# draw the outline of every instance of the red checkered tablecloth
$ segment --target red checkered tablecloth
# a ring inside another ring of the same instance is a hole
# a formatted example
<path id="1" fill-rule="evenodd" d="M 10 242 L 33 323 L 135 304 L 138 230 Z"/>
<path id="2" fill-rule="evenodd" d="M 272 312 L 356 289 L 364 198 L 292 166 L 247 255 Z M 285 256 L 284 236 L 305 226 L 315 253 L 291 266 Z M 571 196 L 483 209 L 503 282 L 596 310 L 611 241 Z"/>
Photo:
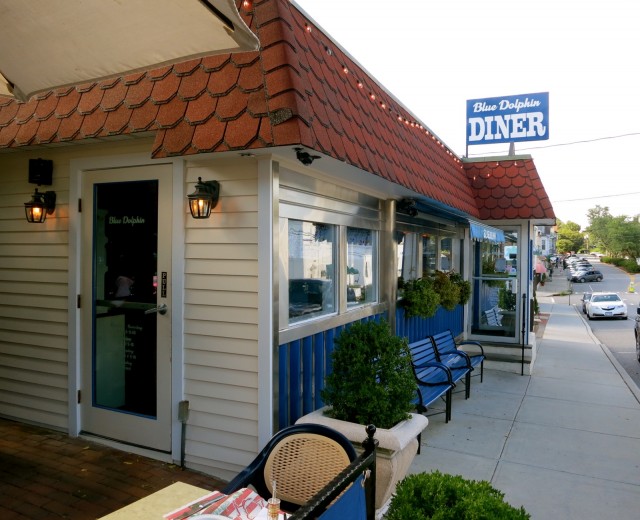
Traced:
<path id="1" fill-rule="evenodd" d="M 243 488 L 229 495 L 226 495 L 218 491 L 210 493 L 163 516 L 167 520 L 177 520 L 205 514 L 214 514 L 223 516 L 232 519 L 251 520 L 256 519 L 267 505 L 267 501 L 261 497 L 253 490 L 247 488 Z M 212 499 L 216 501 L 211 503 Z"/>

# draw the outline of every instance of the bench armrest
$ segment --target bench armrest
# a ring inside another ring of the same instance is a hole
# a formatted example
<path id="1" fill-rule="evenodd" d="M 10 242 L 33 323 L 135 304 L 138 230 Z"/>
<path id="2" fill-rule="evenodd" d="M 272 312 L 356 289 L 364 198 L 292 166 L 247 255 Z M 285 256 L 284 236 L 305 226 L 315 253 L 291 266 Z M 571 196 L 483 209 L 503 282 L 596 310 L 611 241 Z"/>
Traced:
<path id="1" fill-rule="evenodd" d="M 419 365 L 415 365 L 415 369 L 416 371 L 423 368 L 431 368 L 429 367 L 437 368 L 442 370 L 446 373 L 448 381 L 453 384 L 452 374 L 450 368 L 444 364 L 439 362 L 433 361 L 423 363 Z M 416 376 L 418 384 L 422 383 L 426 384 L 429 381 L 423 381 Z"/>
<path id="2" fill-rule="evenodd" d="M 459 356 L 465 360 L 467 364 L 467 368 L 471 368 L 471 358 L 470 358 L 468 353 L 463 350 L 458 349 L 454 352 L 447 352 L 446 355 L 449 356 Z M 461 368 L 459 367 L 454 367 L 457 368 Z"/>
<path id="3" fill-rule="evenodd" d="M 479 347 L 480 350 L 482 355 L 484 355 L 484 350 L 482 345 L 480 342 L 471 340 L 464 340 L 458 343 L 457 342 L 457 346 L 465 345 L 469 345 Z"/>

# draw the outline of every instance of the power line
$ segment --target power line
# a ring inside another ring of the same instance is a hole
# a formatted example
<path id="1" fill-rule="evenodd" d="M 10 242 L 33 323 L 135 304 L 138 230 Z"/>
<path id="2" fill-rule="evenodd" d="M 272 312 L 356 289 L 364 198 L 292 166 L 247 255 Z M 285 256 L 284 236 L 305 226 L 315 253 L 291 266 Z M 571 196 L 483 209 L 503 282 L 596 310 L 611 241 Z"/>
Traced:
<path id="1" fill-rule="evenodd" d="M 623 196 L 636 195 L 640 194 L 640 192 L 631 192 L 629 193 L 619 194 L 605 195 L 573 199 L 559 200 L 554 201 L 554 205 L 556 203 L 573 202 L 591 200 L 596 200 L 606 198 L 621 197 Z"/>
<path id="2" fill-rule="evenodd" d="M 567 146 L 590 143 L 600 141 L 617 139 L 636 136 L 640 136 L 640 132 L 634 132 L 630 133 L 617 135 L 601 137 L 576 141 L 548 145 L 544 145 L 532 147 L 518 149 L 518 152 L 540 149 Z M 485 153 L 473 153 L 467 155 L 471 156 L 481 156 L 487 154 Z"/>
<path id="3" fill-rule="evenodd" d="M 632 133 L 623 134 L 612 136 L 608 136 L 565 143 L 561 143 L 550 145 L 546 145 L 534 147 L 524 148 L 518 151 L 524 151 L 538 149 L 565 146 L 588 143 L 606 140 L 610 140 L 624 138 L 626 137 L 639 136 L 640 132 L 634 132 Z"/>

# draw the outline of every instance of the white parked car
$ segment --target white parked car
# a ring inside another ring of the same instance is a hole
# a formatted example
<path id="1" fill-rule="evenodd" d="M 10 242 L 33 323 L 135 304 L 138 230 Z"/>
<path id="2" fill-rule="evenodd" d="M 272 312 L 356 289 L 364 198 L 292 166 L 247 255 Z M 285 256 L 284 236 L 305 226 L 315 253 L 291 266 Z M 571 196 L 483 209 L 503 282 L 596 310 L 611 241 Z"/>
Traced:
<path id="1" fill-rule="evenodd" d="M 600 318 L 614 318 L 627 319 L 627 306 L 617 293 L 609 292 L 597 292 L 592 295 L 591 299 L 586 302 L 587 319 Z"/>

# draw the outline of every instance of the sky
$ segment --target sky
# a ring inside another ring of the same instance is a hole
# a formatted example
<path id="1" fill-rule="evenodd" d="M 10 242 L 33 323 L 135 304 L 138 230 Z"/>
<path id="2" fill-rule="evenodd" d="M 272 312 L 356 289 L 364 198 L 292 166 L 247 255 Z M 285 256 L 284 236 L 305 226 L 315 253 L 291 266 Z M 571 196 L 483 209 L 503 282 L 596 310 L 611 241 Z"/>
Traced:
<path id="1" fill-rule="evenodd" d="M 634 216 L 640 213 L 640 184 L 635 175 L 640 144 L 640 32 L 637 28 L 640 17 L 640 4 L 635 0 L 611 0 L 604 2 L 588 0 L 418 0 L 401 2 L 396 0 L 295 0 L 296 4 L 391 94 L 459 156 L 474 158 L 507 155 L 509 144 L 466 146 L 466 100 L 544 92 L 549 92 L 549 140 L 515 143 L 515 154 L 531 154 L 558 219 L 588 226 L 587 211 L 597 206 L 608 207 L 612 216 Z"/>

